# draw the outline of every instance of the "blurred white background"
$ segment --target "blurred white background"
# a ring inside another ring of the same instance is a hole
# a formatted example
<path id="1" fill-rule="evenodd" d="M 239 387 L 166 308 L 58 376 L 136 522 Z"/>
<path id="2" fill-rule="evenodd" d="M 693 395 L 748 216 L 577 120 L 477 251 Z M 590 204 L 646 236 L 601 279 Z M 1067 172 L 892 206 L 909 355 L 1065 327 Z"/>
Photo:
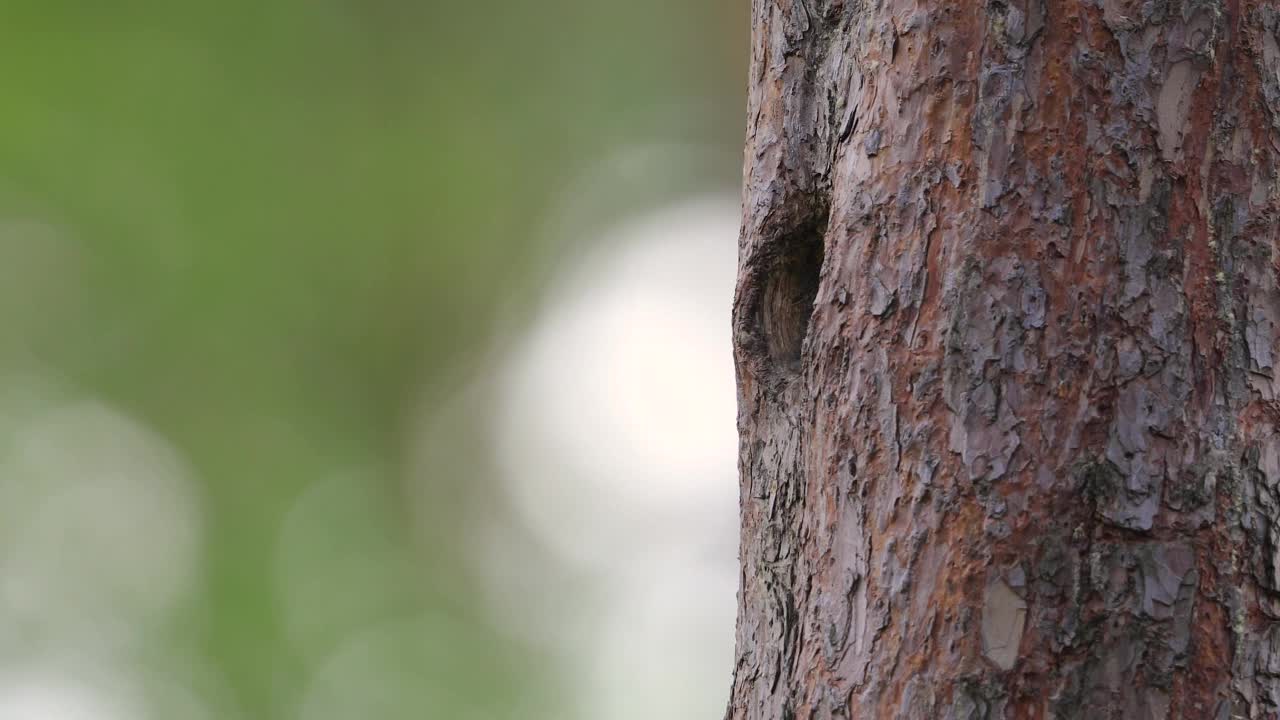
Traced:
<path id="1" fill-rule="evenodd" d="M 698 198 L 621 222 L 556 283 L 556 292 L 502 372 L 498 432 L 502 474 L 520 516 L 534 536 L 585 580 L 580 590 L 519 573 L 510 563 L 521 551 L 500 534 L 490 540 L 488 576 L 498 606 L 515 626 L 558 648 L 582 682 L 581 717 L 644 720 L 657 717 L 714 717 L 723 712 L 731 668 L 737 570 L 737 508 L 735 394 L 729 332 L 729 312 L 736 266 L 737 202 L 727 197 Z"/>

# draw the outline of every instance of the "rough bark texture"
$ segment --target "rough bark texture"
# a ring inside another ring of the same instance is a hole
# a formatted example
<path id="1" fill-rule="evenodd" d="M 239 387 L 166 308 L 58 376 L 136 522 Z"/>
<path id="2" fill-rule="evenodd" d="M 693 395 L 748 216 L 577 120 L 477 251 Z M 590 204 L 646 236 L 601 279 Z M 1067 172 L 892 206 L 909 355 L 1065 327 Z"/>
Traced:
<path id="1" fill-rule="evenodd" d="M 756 0 L 735 340 L 740 400 L 743 574 L 730 719 L 882 718 L 1275 718 L 1280 707 L 1280 301 L 1276 224 L 1280 218 L 1280 3 L 1237 0 Z"/>

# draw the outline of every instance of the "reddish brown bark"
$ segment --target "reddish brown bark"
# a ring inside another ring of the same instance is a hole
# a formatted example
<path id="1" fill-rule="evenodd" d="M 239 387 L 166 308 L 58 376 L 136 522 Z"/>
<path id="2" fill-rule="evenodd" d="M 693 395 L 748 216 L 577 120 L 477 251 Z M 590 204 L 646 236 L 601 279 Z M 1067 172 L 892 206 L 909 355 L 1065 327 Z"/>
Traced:
<path id="1" fill-rule="evenodd" d="M 755 0 L 742 237 L 734 324 L 740 403 L 743 571 L 731 719 L 884 718 L 1273 718 L 1280 707 L 1280 478 L 1277 220 L 1280 216 L 1280 3 L 1236 0 L 918 0 Z"/>

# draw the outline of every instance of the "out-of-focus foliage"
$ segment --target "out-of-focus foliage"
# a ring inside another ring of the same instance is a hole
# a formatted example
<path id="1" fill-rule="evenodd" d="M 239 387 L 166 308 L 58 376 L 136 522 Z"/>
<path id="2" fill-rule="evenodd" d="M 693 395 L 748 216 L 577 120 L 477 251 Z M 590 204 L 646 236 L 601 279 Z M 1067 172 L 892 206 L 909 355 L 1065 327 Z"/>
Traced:
<path id="1" fill-rule="evenodd" d="M 562 232 L 555 219 L 580 190 L 594 192 L 583 224 L 693 190 L 735 184 L 746 23 L 743 3 L 598 0 L 481 3 L 396 0 L 220 0 L 216 2 L 8 0 L 0 11 L 0 419 L 11 415 L 15 436 L 59 408 L 89 402 L 158 436 L 182 460 L 201 536 L 195 574 L 176 601 L 126 628 L 131 639 L 105 653 L 142 679 L 143 704 L 156 718 L 559 718 L 574 683 L 534 648 L 498 630 L 475 602 L 476 582 L 463 559 L 475 524 L 508 522 L 492 484 L 486 430 L 469 419 L 448 423 L 447 453 L 419 452 L 415 424 L 447 388 L 506 343 L 505 331 L 534 313 L 539 292 L 582 233 Z M 28 657 L 73 653 L 86 638 L 27 627 L 0 631 L 4 667 L 21 667 Z M 575 181 L 618 152 L 639 153 L 644 171 L 601 188 Z M 168 523 L 138 508 L 138 496 L 103 497 L 96 512 L 128 518 L 130 526 L 102 537 Z M 644 166 L 644 148 L 664 144 L 698 146 L 704 153 L 670 168 Z M 73 458 L 88 451 L 72 439 L 104 437 L 94 419 L 83 434 L 55 433 L 57 451 Z M 0 484 L 31 488 L 41 480 L 11 462 Z M 19 527 L 28 506 L 0 506 L 0 525 Z M 94 557 L 93 535 L 63 552 Z M 0 627 L 17 616 L 0 596 Z M 94 454 L 79 469 L 96 484 Z M 173 702 L 173 686 L 196 700 Z"/>

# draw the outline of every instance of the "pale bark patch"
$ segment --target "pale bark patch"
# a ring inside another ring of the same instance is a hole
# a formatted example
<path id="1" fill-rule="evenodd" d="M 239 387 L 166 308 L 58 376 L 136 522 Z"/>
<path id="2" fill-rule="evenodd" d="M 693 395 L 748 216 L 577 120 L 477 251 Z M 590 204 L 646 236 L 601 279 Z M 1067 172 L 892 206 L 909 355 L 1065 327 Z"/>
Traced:
<path id="1" fill-rule="evenodd" d="M 1157 116 L 1159 133 L 1158 142 L 1162 157 L 1165 161 L 1173 161 L 1179 158 L 1181 154 L 1183 137 L 1190 110 L 1192 92 L 1199 78 L 1199 73 L 1194 70 L 1190 61 L 1181 61 L 1173 65 L 1160 91 L 1157 107 Z"/>
<path id="2" fill-rule="evenodd" d="M 983 611 L 982 631 L 983 651 L 987 658 L 1003 670 L 1012 669 L 1016 663 L 1020 643 L 1025 625 L 1027 607 L 1025 601 L 1021 598 L 1001 579 L 996 579 L 988 586 Z"/>

